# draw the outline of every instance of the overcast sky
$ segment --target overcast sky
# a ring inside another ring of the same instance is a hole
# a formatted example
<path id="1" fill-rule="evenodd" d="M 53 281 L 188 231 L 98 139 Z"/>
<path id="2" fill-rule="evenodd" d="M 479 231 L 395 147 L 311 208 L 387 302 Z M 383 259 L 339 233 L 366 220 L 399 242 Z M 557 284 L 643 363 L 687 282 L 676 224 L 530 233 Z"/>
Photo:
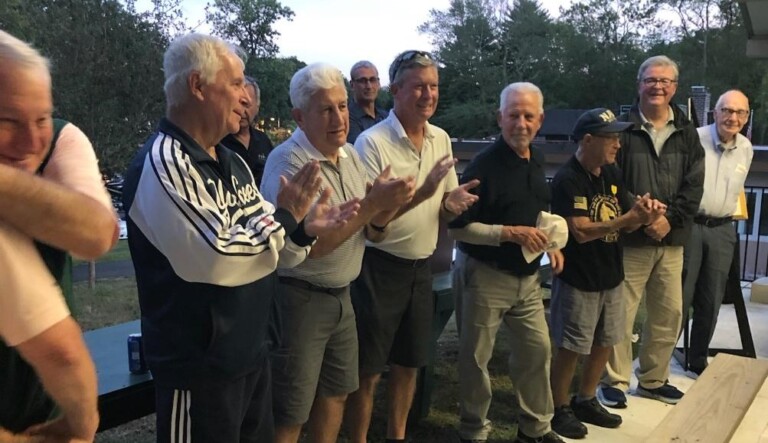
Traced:
<path id="1" fill-rule="evenodd" d="M 275 27 L 281 34 L 277 41 L 281 56 L 295 56 L 306 63 L 327 62 L 336 66 L 348 77 L 351 66 L 358 60 L 367 59 L 377 65 L 383 84 L 388 83 L 387 72 L 389 65 L 396 55 L 407 49 L 432 50 L 429 37 L 418 32 L 418 26 L 428 20 L 430 9 L 447 10 L 451 0 L 281 0 L 282 4 L 291 8 L 296 13 L 292 21 L 281 20 Z M 184 15 L 190 24 L 204 23 L 204 12 L 205 0 L 183 0 Z M 569 4 L 571 0 L 540 0 L 541 4 L 548 9 L 551 16 L 557 16 L 560 5 Z M 139 1 L 138 7 L 149 7 L 149 0 Z M 199 32 L 210 32 L 206 25 L 199 27 Z"/>

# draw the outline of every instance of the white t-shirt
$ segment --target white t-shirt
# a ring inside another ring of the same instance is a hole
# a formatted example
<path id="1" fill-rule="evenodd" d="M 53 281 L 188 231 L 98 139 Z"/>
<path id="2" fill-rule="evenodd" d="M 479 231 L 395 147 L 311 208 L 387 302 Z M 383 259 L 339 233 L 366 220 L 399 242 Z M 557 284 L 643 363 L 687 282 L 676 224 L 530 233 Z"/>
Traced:
<path id="1" fill-rule="evenodd" d="M 38 335 L 70 315 L 60 288 L 42 260 L 32 240 L 6 224 L 0 222 L 0 286 L 0 337 L 10 346 L 15 346 Z"/>

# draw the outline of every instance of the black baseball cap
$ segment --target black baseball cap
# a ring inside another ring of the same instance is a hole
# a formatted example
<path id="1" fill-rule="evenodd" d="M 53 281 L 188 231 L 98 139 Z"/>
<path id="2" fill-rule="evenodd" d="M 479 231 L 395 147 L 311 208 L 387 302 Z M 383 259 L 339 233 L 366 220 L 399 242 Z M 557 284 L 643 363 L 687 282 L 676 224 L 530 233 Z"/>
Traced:
<path id="1" fill-rule="evenodd" d="M 586 134 L 605 133 L 616 133 L 625 131 L 634 124 L 630 122 L 623 122 L 617 121 L 613 112 L 606 108 L 597 108 L 584 112 L 578 119 L 573 130 L 573 135 L 574 139 L 579 140 Z"/>

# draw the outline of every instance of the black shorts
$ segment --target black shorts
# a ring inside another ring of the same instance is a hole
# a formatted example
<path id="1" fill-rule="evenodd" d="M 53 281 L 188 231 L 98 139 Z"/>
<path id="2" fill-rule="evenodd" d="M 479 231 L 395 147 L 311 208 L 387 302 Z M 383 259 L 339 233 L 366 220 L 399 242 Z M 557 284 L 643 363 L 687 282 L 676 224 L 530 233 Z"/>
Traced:
<path id="1" fill-rule="evenodd" d="M 406 260 L 372 247 L 366 247 L 360 277 L 353 283 L 352 294 L 352 302 L 355 309 L 360 350 L 360 375 L 370 375 L 382 373 L 387 364 L 391 363 L 406 367 L 418 368 L 427 365 L 432 332 L 434 301 L 431 272 L 427 260 Z"/>
<path id="2" fill-rule="evenodd" d="M 156 386 L 156 439 L 157 443 L 195 442 L 249 443 L 270 442 L 274 440 L 274 423 L 272 405 L 271 372 L 269 359 L 264 357 L 262 367 L 242 377 L 225 381 L 212 380 L 194 384 L 190 389 L 176 389 L 164 386 Z"/>

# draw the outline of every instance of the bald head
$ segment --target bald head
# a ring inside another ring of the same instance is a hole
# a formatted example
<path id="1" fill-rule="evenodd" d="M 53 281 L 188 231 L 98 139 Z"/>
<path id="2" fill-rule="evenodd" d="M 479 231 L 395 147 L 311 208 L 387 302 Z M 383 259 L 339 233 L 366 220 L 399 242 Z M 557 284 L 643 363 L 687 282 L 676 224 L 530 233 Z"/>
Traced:
<path id="1" fill-rule="evenodd" d="M 729 90 L 720 96 L 716 103 L 714 112 L 716 128 L 721 141 L 726 142 L 733 140 L 736 135 L 741 131 L 749 119 L 749 101 L 745 94 L 738 90 Z"/>

